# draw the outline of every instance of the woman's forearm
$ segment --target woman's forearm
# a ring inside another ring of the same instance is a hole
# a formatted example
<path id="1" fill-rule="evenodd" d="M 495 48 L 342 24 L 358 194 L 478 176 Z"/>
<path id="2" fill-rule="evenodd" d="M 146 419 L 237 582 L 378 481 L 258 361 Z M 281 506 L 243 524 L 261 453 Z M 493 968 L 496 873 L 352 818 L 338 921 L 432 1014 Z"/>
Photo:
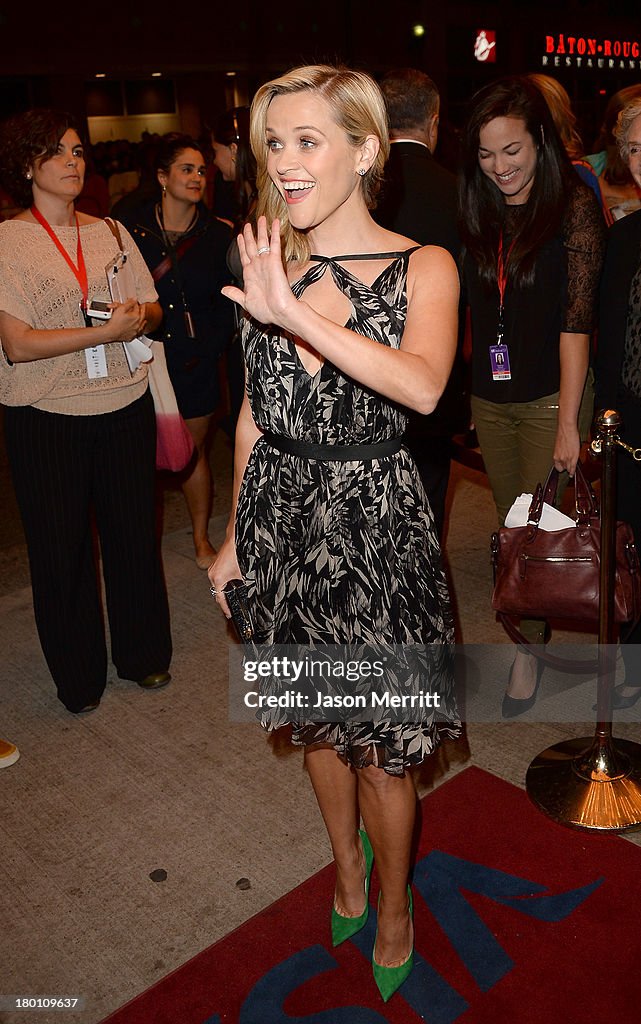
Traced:
<path id="1" fill-rule="evenodd" d="M 589 357 L 589 335 L 562 333 L 560 337 L 560 378 L 558 423 L 553 454 L 554 467 L 560 471 L 566 470 L 573 477 L 580 454 L 581 443 L 578 426 L 578 415 L 587 373 Z"/>
<path id="2" fill-rule="evenodd" d="M 105 344 L 113 339 L 109 335 L 109 326 L 107 322 L 96 327 L 79 327 L 56 329 L 34 329 L 6 313 L 0 311 L 0 336 L 5 353 L 10 360 L 15 363 L 34 361 L 68 354 L 98 345 Z"/>
<path id="3" fill-rule="evenodd" d="M 440 373 L 423 354 L 391 348 L 334 323 L 317 312 L 302 300 L 294 309 L 287 328 L 293 335 L 303 338 L 309 345 L 346 375 L 357 380 L 366 387 L 396 402 L 422 413 L 432 413 L 447 381 L 447 374 Z M 456 327 L 454 322 L 451 334 L 454 340 Z"/>
<path id="4" fill-rule="evenodd" d="M 153 333 L 159 326 L 163 317 L 162 305 L 157 301 L 155 302 L 148 302 L 143 304 L 145 323 L 144 327 L 145 333 Z"/>
<path id="5" fill-rule="evenodd" d="M 589 362 L 589 349 L 590 339 L 588 334 L 580 334 L 560 333 L 560 380 L 559 403 L 559 424 L 566 428 L 576 428 L 579 410 L 585 385 Z"/>
<path id="6" fill-rule="evenodd" d="M 222 293 L 240 304 L 256 321 L 280 327 L 350 377 L 386 398 L 422 413 L 428 413 L 433 410 L 448 380 L 456 349 L 459 282 L 456 266 L 451 256 L 442 248 L 430 246 L 415 251 L 409 260 L 406 289 L 406 317 L 400 349 L 381 343 L 382 338 L 369 338 L 342 325 L 350 314 L 332 307 L 326 315 L 317 310 L 312 296 L 304 300 L 296 298 L 281 263 L 278 220 L 274 220 L 269 247 L 264 217 L 259 219 L 258 242 L 249 228 L 237 239 L 244 275 L 244 289 L 226 286 Z"/>
<path id="7" fill-rule="evenodd" d="M 286 328 L 300 337 L 347 375 L 380 394 L 420 413 L 430 413 L 436 405 L 448 380 L 455 354 L 458 322 L 459 281 L 454 261 L 446 251 L 434 246 L 416 252 L 412 257 L 408 273 L 407 316 L 400 349 L 395 349 L 339 325 L 323 316 L 304 301 L 288 302 Z"/>
<path id="8" fill-rule="evenodd" d="M 65 355 L 111 342 L 129 341 L 143 333 L 148 309 L 154 321 L 158 315 L 157 303 L 139 305 L 136 300 L 131 299 L 115 306 L 110 319 L 94 327 L 76 327 L 43 329 L 35 328 L 3 311 L 0 311 L 0 336 L 6 356 L 14 363 L 28 362 Z"/>

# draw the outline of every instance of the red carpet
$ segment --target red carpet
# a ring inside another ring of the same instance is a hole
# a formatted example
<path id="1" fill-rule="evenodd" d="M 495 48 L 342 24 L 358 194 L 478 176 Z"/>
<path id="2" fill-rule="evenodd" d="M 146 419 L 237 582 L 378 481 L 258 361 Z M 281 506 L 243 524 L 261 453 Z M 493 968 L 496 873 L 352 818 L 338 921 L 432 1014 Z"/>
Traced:
<path id="1" fill-rule="evenodd" d="M 414 879 L 416 934 L 416 967 L 406 983 L 387 1005 L 382 1002 L 373 983 L 369 964 L 375 929 L 376 873 L 372 887 L 372 905 L 367 927 L 355 938 L 332 951 L 328 923 L 333 889 L 333 866 L 328 867 L 106 1019 L 105 1024 L 407 1024 L 573 1024 L 596 1019 L 609 1024 L 638 1024 L 641 1019 L 639 920 L 641 909 L 641 852 L 622 838 L 575 832 L 550 822 L 535 809 L 523 791 L 472 766 L 422 800 L 423 827 Z"/>

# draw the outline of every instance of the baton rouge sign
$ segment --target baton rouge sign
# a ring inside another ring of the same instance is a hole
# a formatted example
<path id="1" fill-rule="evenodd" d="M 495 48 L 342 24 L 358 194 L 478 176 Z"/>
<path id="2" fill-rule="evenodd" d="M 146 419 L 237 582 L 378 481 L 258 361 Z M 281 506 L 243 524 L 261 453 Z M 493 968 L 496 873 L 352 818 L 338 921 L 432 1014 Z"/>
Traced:
<path id="1" fill-rule="evenodd" d="M 641 70 L 641 42 L 637 40 L 627 40 L 557 34 L 545 36 L 544 51 L 541 62 L 543 67 L 569 67 L 626 70 Z"/>

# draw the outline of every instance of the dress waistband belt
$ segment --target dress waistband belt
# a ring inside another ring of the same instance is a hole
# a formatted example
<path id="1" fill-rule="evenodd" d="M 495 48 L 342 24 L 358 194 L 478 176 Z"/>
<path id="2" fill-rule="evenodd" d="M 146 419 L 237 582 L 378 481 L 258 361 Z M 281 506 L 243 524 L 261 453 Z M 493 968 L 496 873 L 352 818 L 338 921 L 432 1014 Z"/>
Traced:
<path id="1" fill-rule="evenodd" d="M 389 457 L 398 453 L 401 449 L 403 441 L 402 437 L 398 437 L 374 444 L 330 445 L 309 443 L 271 433 L 267 431 L 263 433 L 263 440 L 270 446 L 285 454 L 290 454 L 306 459 L 327 462 L 367 461 Z"/>

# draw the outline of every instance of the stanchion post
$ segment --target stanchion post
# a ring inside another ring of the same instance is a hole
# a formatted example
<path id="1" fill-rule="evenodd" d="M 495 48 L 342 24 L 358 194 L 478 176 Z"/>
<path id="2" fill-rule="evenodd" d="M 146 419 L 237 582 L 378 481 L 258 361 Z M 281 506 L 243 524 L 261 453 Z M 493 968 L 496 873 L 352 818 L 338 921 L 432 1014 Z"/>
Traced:
<path id="1" fill-rule="evenodd" d="M 618 412 L 611 410 L 604 410 L 596 416 L 597 448 L 601 458 L 601 509 L 599 595 L 599 631 L 597 697 L 597 718 L 594 740 L 578 767 L 581 776 L 591 781 L 595 772 L 604 779 L 621 776 L 629 766 L 621 763 L 621 759 L 617 757 L 612 744 L 612 696 L 616 667 L 615 647 L 614 594 L 616 559 L 616 498 L 617 452 L 616 443 L 621 422 Z"/>
<path id="2" fill-rule="evenodd" d="M 526 788 L 533 802 L 546 814 L 561 824 L 581 830 L 621 832 L 641 828 L 641 745 L 619 739 L 615 748 L 612 738 L 612 692 L 615 670 L 614 644 L 615 638 L 614 607 L 614 591 L 616 556 L 616 449 L 621 418 L 616 410 L 603 410 L 595 419 L 596 438 L 592 448 L 602 455 L 601 500 L 599 634 L 597 696 L 597 719 L 594 736 L 561 742 L 542 752 L 531 763 L 526 776 Z"/>

